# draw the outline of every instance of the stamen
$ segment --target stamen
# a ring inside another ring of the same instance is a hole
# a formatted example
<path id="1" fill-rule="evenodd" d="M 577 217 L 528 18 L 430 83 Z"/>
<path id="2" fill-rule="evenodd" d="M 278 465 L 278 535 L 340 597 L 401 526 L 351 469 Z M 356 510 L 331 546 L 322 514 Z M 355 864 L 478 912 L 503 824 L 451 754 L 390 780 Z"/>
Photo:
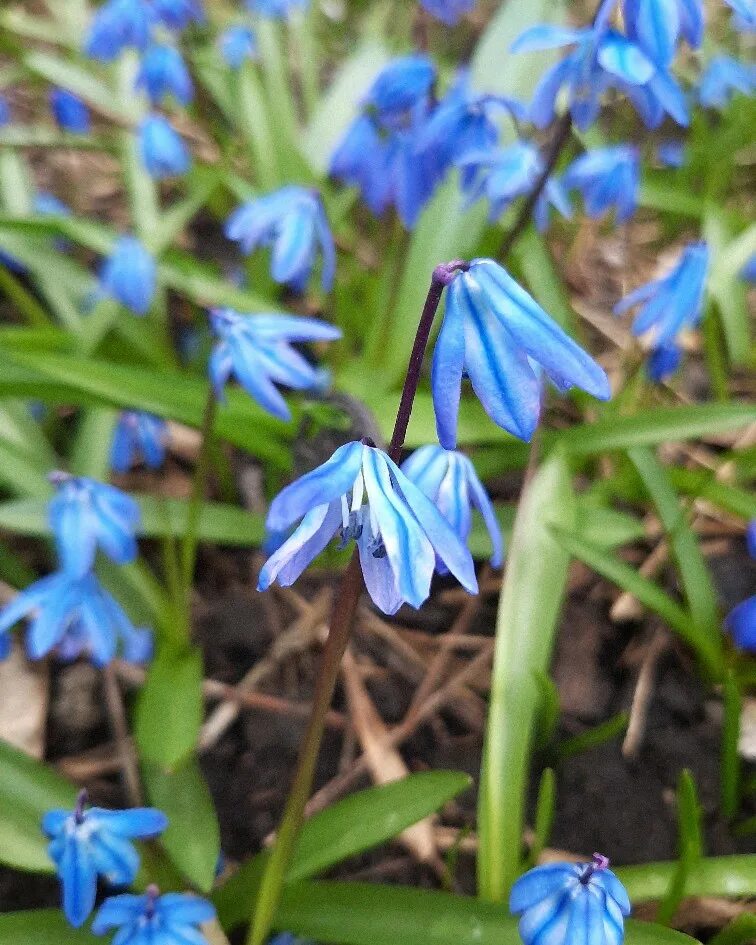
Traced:
<path id="1" fill-rule="evenodd" d="M 87 789 L 83 789 L 79 792 L 74 812 L 74 819 L 76 824 L 79 825 L 83 823 L 85 818 L 85 808 L 88 803 L 89 796 Z"/>
<path id="2" fill-rule="evenodd" d="M 599 853 L 593 853 L 593 863 L 587 865 L 580 877 L 580 881 L 583 885 L 587 885 L 594 873 L 603 871 L 608 869 L 610 862 L 607 857 Z"/>

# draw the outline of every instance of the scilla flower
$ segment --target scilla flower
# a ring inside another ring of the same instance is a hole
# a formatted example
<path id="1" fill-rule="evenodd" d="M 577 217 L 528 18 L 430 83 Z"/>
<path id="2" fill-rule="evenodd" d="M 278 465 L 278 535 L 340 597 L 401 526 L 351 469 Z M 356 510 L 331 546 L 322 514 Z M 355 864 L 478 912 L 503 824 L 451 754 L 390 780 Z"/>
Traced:
<path id="1" fill-rule="evenodd" d="M 725 627 L 732 637 L 737 648 L 751 653 L 756 652 L 756 594 L 737 605 L 728 615 L 725 620 Z M 756 520 L 752 520 L 747 527 L 746 540 L 748 552 L 751 558 L 756 559 Z"/>
<path id="2" fill-rule="evenodd" d="M 192 80 L 187 67 L 179 51 L 171 45 L 153 44 L 144 54 L 136 83 L 137 88 L 146 90 L 152 104 L 158 106 L 167 96 L 172 95 L 180 104 L 187 105 L 192 101 L 194 91 Z"/>
<path id="3" fill-rule="evenodd" d="M 704 107 L 723 110 L 737 93 L 751 96 L 756 88 L 756 67 L 745 64 L 729 56 L 721 55 L 712 58 L 700 79 L 698 90 L 699 101 Z"/>
<path id="4" fill-rule="evenodd" d="M 257 199 L 249 201 L 235 210 L 226 222 L 224 232 L 229 239 L 237 241 L 245 254 L 250 254 L 259 246 L 272 247 L 271 274 L 275 281 L 289 285 L 295 291 L 304 291 L 314 269 L 317 252 L 322 254 L 321 284 L 325 291 L 330 291 L 335 273 L 335 247 L 320 196 L 317 191 L 296 185 L 290 185 Z"/>
<path id="5" fill-rule="evenodd" d="M 0 128 L 4 127 L 11 122 L 12 118 L 9 101 L 4 95 L 0 95 Z"/>
<path id="6" fill-rule="evenodd" d="M 634 214 L 637 203 L 640 180 L 639 155 L 637 148 L 630 146 L 613 146 L 588 151 L 571 163 L 561 181 L 567 189 L 575 188 L 582 194 L 587 214 L 592 217 L 599 217 L 614 206 L 617 223 L 627 222 Z"/>
<path id="7" fill-rule="evenodd" d="M 521 439 L 530 440 L 539 420 L 542 386 L 539 365 L 561 393 L 575 386 L 604 401 L 610 397 L 609 382 L 603 369 L 570 338 L 499 264 L 489 259 L 476 259 L 448 275 L 444 318 L 433 355 L 432 388 L 439 442 L 447 449 L 455 448 L 462 377 L 466 375 L 487 413 L 495 423 Z"/>
<path id="8" fill-rule="evenodd" d="M 247 27 L 236 25 L 226 29 L 219 38 L 219 46 L 223 59 L 230 68 L 239 69 L 246 60 L 255 58 L 257 54 L 257 44 L 255 35 L 252 30 Z"/>
<path id="9" fill-rule="evenodd" d="M 671 63 L 680 37 L 685 38 L 691 47 L 698 48 L 701 44 L 704 32 L 704 13 L 702 0 L 624 0 L 623 7 L 624 20 L 629 37 L 639 45 L 655 63 L 667 66 Z"/>
<path id="10" fill-rule="evenodd" d="M 95 807 L 87 808 L 87 791 L 81 791 L 75 810 L 71 812 L 60 809 L 50 811 L 43 816 L 42 829 L 51 840 L 48 848 L 49 856 L 56 865 L 62 888 L 64 913 L 70 924 L 77 928 L 82 926 L 94 908 L 98 875 L 112 885 L 127 885 L 134 881 L 139 868 L 139 856 L 131 840 L 155 838 L 166 829 L 168 822 L 164 814 L 154 808 L 140 808 L 118 811 Z"/>
<path id="11" fill-rule="evenodd" d="M 223 388 L 232 374 L 252 398 L 256 400 L 264 409 L 283 420 L 291 418 L 288 405 L 274 384 L 282 384 L 296 390 L 305 390 L 317 387 L 320 381 L 319 372 L 304 357 L 291 347 L 292 342 L 332 341 L 341 337 L 340 330 L 321 321 L 302 317 L 271 314 L 244 315 L 229 309 L 216 309 L 211 312 L 211 326 L 219 341 L 213 350 L 209 364 L 209 373 L 217 397 L 222 400 Z"/>
<path id="12" fill-rule="evenodd" d="M 736 29 L 745 32 L 752 32 L 756 31 L 756 2 L 753 0 L 724 0 L 734 12 L 734 17 L 733 21 Z"/>
<path id="13" fill-rule="evenodd" d="M 201 0 L 150 0 L 153 13 L 159 22 L 169 29 L 176 30 L 182 30 L 193 22 L 200 23 L 204 21 L 204 13 Z"/>
<path id="14" fill-rule="evenodd" d="M 55 87 L 50 94 L 50 103 L 52 112 L 56 122 L 63 131 L 79 134 L 86 134 L 90 129 L 91 125 L 89 111 L 85 103 L 77 96 L 65 89 Z"/>
<path id="15" fill-rule="evenodd" d="M 261 570 L 258 588 L 265 591 L 276 579 L 283 586 L 291 585 L 338 532 L 343 546 L 353 540 L 357 542 L 366 587 L 376 606 L 387 614 L 394 614 L 404 602 L 418 609 L 428 597 L 437 557 L 470 593 L 476 593 L 477 585 L 471 556 L 436 506 L 407 477 L 383 451 L 359 442 L 351 442 L 336 450 L 329 461 L 285 488 L 272 502 L 266 524 L 269 532 L 282 533 L 299 521 L 295 531 L 271 556 Z"/>
<path id="16" fill-rule="evenodd" d="M 143 120 L 139 128 L 139 146 L 142 162 L 151 176 L 158 180 L 186 173 L 189 169 L 191 161 L 188 149 L 180 135 L 176 132 L 165 117 L 159 114 L 151 114 Z"/>
<path id="17" fill-rule="evenodd" d="M 92 931 L 99 936 L 115 928 L 119 929 L 113 940 L 114 945 L 197 945 L 207 945 L 207 941 L 196 927 L 212 920 L 216 914 L 213 906 L 206 900 L 189 894 L 175 893 L 160 894 L 156 886 L 150 885 L 143 895 L 123 894 L 111 897 L 105 901 L 98 911 L 92 925 Z"/>
<path id="18" fill-rule="evenodd" d="M 518 930 L 525 945 L 621 945 L 624 937 L 624 917 L 630 914 L 631 908 L 626 890 L 614 874 L 608 869 L 609 860 L 599 854 L 594 854 L 593 863 L 550 863 L 531 870 L 517 880 L 512 888 L 509 905 L 511 913 L 521 916 Z"/>
<path id="19" fill-rule="evenodd" d="M 465 15 L 473 9 L 478 0 L 421 0 L 422 6 L 443 23 L 448 26 L 453 26 Z"/>
<path id="20" fill-rule="evenodd" d="M 155 261 L 139 240 L 131 236 L 122 236 L 116 242 L 112 252 L 101 268 L 99 282 L 99 294 L 111 297 L 138 315 L 147 314 L 155 293 L 157 272 Z"/>
<path id="21" fill-rule="evenodd" d="M 78 477 L 57 471 L 49 476 L 57 491 L 48 504 L 48 519 L 56 544 L 62 569 L 76 577 L 83 577 L 93 566 L 98 545 L 116 564 L 124 564 L 134 560 L 137 554 L 136 530 L 140 520 L 139 506 L 133 498 L 115 487 L 84 477 Z"/>
<path id="22" fill-rule="evenodd" d="M 110 459 L 111 468 L 118 473 L 123 474 L 142 461 L 149 469 L 158 469 L 164 462 L 166 449 L 167 427 L 165 420 L 147 413 L 131 411 L 123 411 L 120 416 L 114 434 L 111 446 Z"/>
<path id="23" fill-rule="evenodd" d="M 503 543 L 501 531 L 490 499 L 478 476 L 470 459 L 462 453 L 433 445 L 426 445 L 414 451 L 401 467 L 402 472 L 430 499 L 449 523 L 463 543 L 467 543 L 472 525 L 472 508 L 477 509 L 482 516 L 490 537 L 493 551 L 490 561 L 493 567 L 501 567 L 503 559 Z M 436 569 L 443 573 L 445 568 L 440 561 Z"/>
<path id="24" fill-rule="evenodd" d="M 97 10 L 89 30 L 85 45 L 87 55 L 103 61 L 110 61 L 116 58 L 124 48 L 131 46 L 141 50 L 145 49 L 149 42 L 153 12 L 145 0 L 108 0 Z"/>
<path id="25" fill-rule="evenodd" d="M 246 6 L 251 12 L 272 18 L 286 18 L 292 13 L 298 10 L 303 10 L 308 7 L 310 0 L 246 0 Z"/>
<path id="26" fill-rule="evenodd" d="M 386 125 L 390 124 L 392 119 L 399 120 L 403 125 L 405 113 L 423 101 L 429 93 L 436 77 L 436 69 L 429 57 L 423 54 L 412 54 L 392 60 L 378 75 L 363 101 L 364 108 L 377 114 Z"/>

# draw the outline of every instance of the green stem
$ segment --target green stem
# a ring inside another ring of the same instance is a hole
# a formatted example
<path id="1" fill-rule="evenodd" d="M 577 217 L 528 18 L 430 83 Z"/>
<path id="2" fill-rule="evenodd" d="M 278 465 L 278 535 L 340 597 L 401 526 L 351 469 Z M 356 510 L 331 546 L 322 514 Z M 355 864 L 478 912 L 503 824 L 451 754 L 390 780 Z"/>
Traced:
<path id="1" fill-rule="evenodd" d="M 217 411 L 217 400 L 212 387 L 210 385 L 203 413 L 200 449 L 195 469 L 191 496 L 187 514 L 187 520 L 182 549 L 182 584 L 185 591 L 185 602 L 187 618 L 189 610 L 189 600 L 196 560 L 199 526 L 211 459 L 213 430 Z"/>
<path id="2" fill-rule="evenodd" d="M 274 139 L 271 130 L 261 85 L 255 65 L 246 61 L 237 72 L 237 98 L 239 109 L 239 122 L 248 147 L 257 185 L 264 191 L 273 190 L 281 181 Z"/>
<path id="3" fill-rule="evenodd" d="M 15 307 L 31 327 L 44 327 L 50 325 L 50 319 L 41 305 L 34 297 L 6 267 L 0 265 L 0 290 Z"/>

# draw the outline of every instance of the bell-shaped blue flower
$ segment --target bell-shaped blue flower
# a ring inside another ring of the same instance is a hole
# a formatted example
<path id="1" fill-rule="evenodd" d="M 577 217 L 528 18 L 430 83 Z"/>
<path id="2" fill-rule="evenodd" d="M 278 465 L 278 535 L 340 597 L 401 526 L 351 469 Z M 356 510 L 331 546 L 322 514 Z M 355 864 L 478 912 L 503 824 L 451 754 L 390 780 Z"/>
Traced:
<path id="1" fill-rule="evenodd" d="M 122 475 L 142 461 L 149 469 L 157 469 L 161 467 L 165 458 L 167 433 L 167 426 L 165 420 L 147 413 L 131 411 L 123 411 L 120 416 L 114 432 L 110 454 L 111 469 Z"/>
<path id="2" fill-rule="evenodd" d="M 105 261 L 100 271 L 99 282 L 99 291 L 102 295 L 111 297 L 138 315 L 145 315 L 149 309 L 155 294 L 157 271 L 154 258 L 134 236 L 122 236 L 117 241 L 110 256 Z"/>
<path id="3" fill-rule="evenodd" d="M 712 58 L 700 79 L 698 89 L 698 98 L 703 107 L 724 110 L 737 92 L 751 97 L 756 89 L 756 66 L 745 64 L 729 56 L 721 55 Z"/>
<path id="4" fill-rule="evenodd" d="M 432 367 L 432 390 L 439 441 L 446 450 L 455 448 L 462 377 L 467 375 L 486 412 L 496 424 L 523 440 L 531 439 L 540 415 L 542 386 L 539 365 L 561 393 L 575 386 L 602 400 L 610 398 L 610 386 L 604 370 L 570 338 L 499 264 L 489 259 L 472 260 L 468 269 L 455 272 L 447 289 L 444 318 L 434 351 Z"/>
<path id="5" fill-rule="evenodd" d="M 227 28 L 219 37 L 219 46 L 222 57 L 228 66 L 233 69 L 239 69 L 246 60 L 257 58 L 257 42 L 254 32 L 248 27 L 238 25 Z"/>
<path id="6" fill-rule="evenodd" d="M 748 260 L 739 273 L 739 277 L 744 281 L 751 284 L 756 284 L 756 253 L 753 253 Z"/>
<path id="7" fill-rule="evenodd" d="M 367 590 L 377 607 L 387 614 L 394 614 L 404 602 L 418 609 L 428 597 L 437 557 L 470 593 L 478 592 L 471 556 L 439 510 L 382 450 L 353 441 L 340 447 L 327 462 L 285 488 L 272 502 L 266 524 L 270 533 L 284 533 L 298 521 L 295 531 L 270 557 L 260 571 L 258 588 L 265 591 L 276 579 L 283 587 L 292 584 L 316 556 L 322 552 L 336 534 L 340 534 L 342 547 L 352 540 L 356 540 Z"/>
<path id="8" fill-rule="evenodd" d="M 524 945 L 621 945 L 624 938 L 624 917 L 630 914 L 631 908 L 626 890 L 608 866 L 608 860 L 599 854 L 594 854 L 593 863 L 550 863 L 531 870 L 518 879 L 512 887 L 509 906 L 512 913 L 520 916 L 519 931 Z"/>
<path id="9" fill-rule="evenodd" d="M 312 274 L 318 252 L 322 255 L 321 285 L 328 292 L 332 286 L 335 273 L 335 246 L 319 193 L 313 189 L 291 185 L 244 204 L 235 210 L 226 221 L 224 232 L 229 239 L 237 241 L 245 254 L 250 254 L 259 246 L 272 247 L 271 274 L 275 281 L 288 285 L 296 292 L 304 291 Z"/>
<path id="10" fill-rule="evenodd" d="M 247 8 L 252 12 L 266 17 L 282 19 L 286 18 L 296 11 L 300 11 L 306 9 L 309 5 L 310 0 L 245 0 Z"/>
<path id="11" fill-rule="evenodd" d="M 477 0 L 421 0 L 422 6 L 435 17 L 448 26 L 454 26 L 464 16 L 473 10 L 476 4 Z"/>
<path id="12" fill-rule="evenodd" d="M 72 659 L 84 654 L 90 656 L 95 665 L 104 666 L 114 658 L 120 645 L 124 658 L 133 662 L 144 662 L 151 656 L 151 634 L 147 630 L 135 628 L 125 613 L 111 595 L 103 589 L 92 572 L 79 579 L 63 570 L 36 581 L 19 594 L 0 611 L 0 637 L 22 618 L 29 618 L 30 624 L 26 639 L 26 648 L 30 659 L 40 659 L 53 650 L 64 659 Z"/>
<path id="13" fill-rule="evenodd" d="M 624 20 L 628 36 L 640 46 L 652 61 L 665 67 L 669 66 L 674 57 L 679 37 L 685 38 L 691 47 L 698 48 L 701 44 L 704 32 L 704 12 L 702 0 L 624 0 L 623 5 Z"/>
<path id="14" fill-rule="evenodd" d="M 165 117 L 159 114 L 151 114 L 144 119 L 139 127 L 139 149 L 142 161 L 148 172 L 153 178 L 159 180 L 186 173 L 189 169 L 191 161 L 188 149 L 183 140 Z"/>
<path id="15" fill-rule="evenodd" d="M 379 73 L 363 101 L 364 108 L 377 113 L 383 123 L 389 124 L 392 119 L 399 119 L 403 125 L 405 114 L 427 98 L 436 77 L 436 69 L 429 57 L 423 54 L 412 54 L 394 59 Z"/>
<path id="16" fill-rule="evenodd" d="M 319 371 L 290 345 L 294 342 L 332 341 L 341 337 L 340 330 L 321 321 L 302 317 L 273 314 L 244 315 L 229 309 L 216 309 L 211 312 L 211 326 L 219 341 L 214 348 L 209 361 L 209 374 L 217 397 L 222 400 L 224 387 L 230 377 L 234 375 L 246 392 L 266 410 L 282 420 L 290 419 L 290 409 L 274 384 L 281 384 L 296 390 L 304 390 L 318 387 L 320 380 Z"/>
<path id="17" fill-rule="evenodd" d="M 92 923 L 92 931 L 100 936 L 115 928 L 119 930 L 113 938 L 113 945 L 198 945 L 208 945 L 207 940 L 196 927 L 215 918 L 215 910 L 208 901 L 192 895 L 180 893 L 168 893 L 160 895 L 156 886 L 149 886 L 143 895 L 123 894 L 111 897 L 105 901 L 98 911 Z"/>
<path id="18" fill-rule="evenodd" d="M 137 89 L 145 89 L 152 104 L 158 105 L 171 95 L 182 105 L 188 105 L 192 100 L 194 92 L 193 83 L 188 69 L 180 52 L 173 46 L 153 43 L 144 54 L 136 82 Z"/>
<path id="19" fill-rule="evenodd" d="M 493 550 L 490 561 L 493 567 L 501 567 L 503 560 L 503 541 L 501 531 L 491 500 L 478 477 L 472 461 L 462 453 L 434 445 L 426 445 L 414 451 L 402 465 L 401 470 L 434 504 L 450 524 L 461 541 L 466 544 L 472 527 L 472 510 L 477 509 L 483 519 L 489 534 Z M 442 573 L 446 570 L 442 562 L 437 562 L 437 570 Z"/>
<path id="20" fill-rule="evenodd" d="M 51 474 L 49 478 L 56 488 L 56 493 L 48 504 L 48 519 L 55 541 L 62 569 L 75 577 L 82 577 L 93 567 L 97 546 L 118 565 L 133 561 L 137 555 L 136 531 L 140 521 L 140 508 L 133 498 L 115 487 L 84 477 L 73 476 L 59 471 Z"/>
<path id="21" fill-rule="evenodd" d="M 752 0 L 724 0 L 734 12 L 733 22 L 737 30 L 744 32 L 756 32 L 756 3 Z"/>
<path id="22" fill-rule="evenodd" d="M 164 26 L 172 30 L 184 30 L 191 22 L 203 23 L 205 18 L 201 0 L 150 0 L 155 17 Z"/>
<path id="23" fill-rule="evenodd" d="M 130 46 L 143 51 L 149 43 L 151 26 L 155 17 L 152 9 L 145 0 L 107 0 L 96 12 L 88 33 L 85 45 L 85 51 L 90 57 L 104 61 L 111 61 L 117 57 L 123 49 Z"/>
<path id="24" fill-rule="evenodd" d="M 91 125 L 89 110 L 84 102 L 77 96 L 65 89 L 55 87 L 50 93 L 50 104 L 53 115 L 58 126 L 64 131 L 77 134 L 85 134 L 89 132 Z"/>
<path id="25" fill-rule="evenodd" d="M 636 147 L 622 145 L 591 150 L 585 153 L 572 162 L 563 176 L 562 183 L 568 189 L 575 188 L 582 194 L 587 214 L 592 217 L 600 217 L 614 206 L 617 223 L 627 222 L 633 215 L 637 205 L 640 177 L 639 154 Z"/>
<path id="26" fill-rule="evenodd" d="M 94 909 L 98 875 L 113 886 L 127 885 L 134 881 L 139 868 L 139 854 L 131 841 L 155 838 L 166 829 L 168 822 L 165 814 L 153 808 L 138 808 L 118 811 L 86 806 L 87 794 L 82 790 L 75 809 L 71 811 L 56 809 L 45 813 L 41 827 L 51 841 L 48 848 L 49 856 L 55 863 L 62 886 L 63 909 L 67 919 L 76 928 L 81 927 Z"/>

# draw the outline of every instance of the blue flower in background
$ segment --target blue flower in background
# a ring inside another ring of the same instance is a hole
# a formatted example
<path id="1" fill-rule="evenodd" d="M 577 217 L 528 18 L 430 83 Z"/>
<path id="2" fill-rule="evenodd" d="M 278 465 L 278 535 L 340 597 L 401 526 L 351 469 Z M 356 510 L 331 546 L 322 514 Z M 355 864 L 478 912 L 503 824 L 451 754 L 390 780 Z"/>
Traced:
<path id="1" fill-rule="evenodd" d="M 650 379 L 656 383 L 664 381 L 678 369 L 682 359 L 681 349 L 675 341 L 669 341 L 652 348 L 646 366 L 647 373 Z"/>
<path id="2" fill-rule="evenodd" d="M 670 140 L 661 142 L 658 144 L 655 151 L 656 157 L 660 164 L 666 167 L 678 169 L 685 165 L 686 157 L 686 147 L 684 142 Z"/>
<path id="3" fill-rule="evenodd" d="M 499 264 L 488 258 L 471 261 L 469 269 L 454 274 L 447 290 L 444 318 L 435 348 L 432 366 L 432 389 L 439 442 L 447 449 L 455 448 L 462 377 L 466 374 L 487 413 L 495 423 L 521 439 L 530 440 L 539 420 L 542 386 L 539 365 L 561 393 L 575 386 L 602 400 L 610 398 L 609 382 L 603 369 L 570 338 Z"/>
<path id="4" fill-rule="evenodd" d="M 321 284 L 324 291 L 329 291 L 332 286 L 335 273 L 335 247 L 320 196 L 316 190 L 294 185 L 290 185 L 240 206 L 229 217 L 223 229 L 227 238 L 238 242 L 243 252 L 248 255 L 259 246 L 272 247 L 271 274 L 275 281 L 288 285 L 296 292 L 304 291 L 312 274 L 318 251 L 322 254 Z"/>
<path id="5" fill-rule="evenodd" d="M 454 26 L 463 16 L 472 11 L 476 4 L 477 0 L 421 0 L 422 6 L 435 17 L 448 26 Z"/>
<path id="6" fill-rule="evenodd" d="M 95 665 L 104 666 L 115 657 L 120 642 L 124 659 L 134 662 L 143 662 L 151 656 L 151 634 L 146 630 L 135 628 L 117 602 L 101 586 L 92 572 L 79 579 L 63 570 L 38 580 L 17 595 L 0 613 L 0 635 L 4 634 L 21 619 L 29 618 L 30 624 L 26 639 L 27 653 L 31 659 L 39 659 L 54 650 L 64 659 L 72 659 L 84 654 L 90 655 Z"/>
<path id="7" fill-rule="evenodd" d="M 724 0 L 734 12 L 734 17 L 733 21 L 736 29 L 745 32 L 752 32 L 756 31 L 756 2 L 753 0 Z"/>
<path id="8" fill-rule="evenodd" d="M 462 453 L 434 445 L 426 445 L 414 451 L 401 467 L 402 472 L 431 500 L 451 526 L 462 542 L 467 543 L 472 526 L 472 508 L 477 509 L 482 516 L 490 537 L 493 551 L 490 561 L 493 567 L 501 567 L 503 560 L 503 541 L 500 527 L 491 500 L 478 477 L 472 461 Z M 444 574 L 445 567 L 442 562 L 437 562 L 437 570 Z"/>
<path id="9" fill-rule="evenodd" d="M 637 148 L 630 146 L 614 146 L 588 151 L 571 163 L 561 181 L 567 189 L 575 188 L 582 194 L 587 214 L 592 217 L 599 217 L 612 207 L 615 209 L 617 223 L 627 222 L 635 213 L 640 181 L 639 153 Z"/>
<path id="10" fill-rule="evenodd" d="M 91 125 L 89 111 L 85 103 L 77 96 L 65 89 L 55 87 L 50 93 L 50 106 L 56 122 L 61 129 L 68 132 L 79 134 L 85 134 L 89 132 Z"/>
<path id="11" fill-rule="evenodd" d="M 149 309 L 155 293 L 157 271 L 154 258 L 134 236 L 122 236 L 117 241 L 111 254 L 104 263 L 100 272 L 100 294 L 113 298 L 137 314 L 144 315 Z"/>
<path id="12" fill-rule="evenodd" d="M 163 115 L 153 114 L 146 117 L 139 126 L 139 148 L 142 161 L 148 172 L 153 178 L 159 180 L 186 173 L 189 169 L 191 161 L 188 149 L 183 140 Z"/>
<path id="13" fill-rule="evenodd" d="M 247 8 L 252 12 L 271 18 L 286 18 L 292 13 L 298 10 L 305 10 L 309 5 L 310 0 L 245 0 Z"/>
<path id="14" fill-rule="evenodd" d="M 321 321 L 302 317 L 272 314 L 243 315 L 230 309 L 217 309 L 210 312 L 211 326 L 220 341 L 214 348 L 209 361 L 209 373 L 217 398 L 222 399 L 224 386 L 233 374 L 246 392 L 266 410 L 282 420 L 287 420 L 291 417 L 287 404 L 274 384 L 282 384 L 296 390 L 311 389 L 319 385 L 319 371 L 290 345 L 295 342 L 332 341 L 341 337 L 340 330 Z"/>
<path id="15" fill-rule="evenodd" d="M 7 99 L 4 95 L 0 95 L 0 128 L 6 126 L 12 121 L 12 117 L 9 103 Z"/>
<path id="16" fill-rule="evenodd" d="M 327 462 L 283 489 L 272 502 L 266 524 L 270 532 L 283 533 L 301 519 L 293 534 L 271 555 L 260 572 L 258 588 L 265 591 L 276 579 L 283 587 L 292 584 L 315 557 L 322 552 L 336 534 L 340 533 L 342 546 L 356 540 L 366 587 L 376 606 L 387 614 L 394 614 L 404 602 L 418 609 L 428 597 L 437 557 L 471 594 L 478 592 L 472 558 L 439 510 L 383 451 L 355 441 L 340 447 Z"/>
<path id="17" fill-rule="evenodd" d="M 413 54 L 394 59 L 379 73 L 363 101 L 363 106 L 366 110 L 377 113 L 380 121 L 388 127 L 393 125 L 393 120 L 399 120 L 400 124 L 404 125 L 406 113 L 425 101 L 436 78 L 436 69 L 429 57 L 423 54 Z"/>
<path id="18" fill-rule="evenodd" d="M 105 901 L 98 911 L 92 925 L 92 931 L 99 936 L 115 928 L 119 929 L 113 940 L 113 945 L 196 945 L 207 945 L 207 941 L 196 927 L 212 920 L 216 911 L 208 901 L 189 894 L 171 893 L 160 895 L 156 886 L 149 886 L 143 895 L 123 894 L 111 897 Z"/>
<path id="19" fill-rule="evenodd" d="M 511 913 L 521 916 L 518 930 L 525 945 L 621 945 L 624 937 L 624 917 L 630 914 L 631 908 L 627 893 L 622 884 L 608 868 L 608 860 L 599 854 L 594 854 L 593 863 L 550 863 L 528 871 L 515 882 L 512 888 L 509 905 Z"/>
<path id="20" fill-rule="evenodd" d="M 144 54 L 136 82 L 136 88 L 146 90 L 152 105 L 158 105 L 170 94 L 182 105 L 188 105 L 192 100 L 194 92 L 193 83 L 187 67 L 180 52 L 173 46 L 158 44 L 152 44 Z"/>
<path id="21" fill-rule="evenodd" d="M 721 110 L 727 107 L 734 95 L 739 92 L 745 95 L 753 95 L 756 85 L 756 66 L 747 65 L 729 56 L 721 55 L 712 58 L 700 79 L 698 89 L 698 99 L 703 106 Z"/>
<path id="22" fill-rule="evenodd" d="M 219 46 L 223 59 L 230 68 L 237 69 L 248 59 L 254 59 L 257 55 L 257 42 L 254 32 L 249 28 L 242 26 L 233 26 L 226 29 L 219 37 Z"/>
<path id="23" fill-rule="evenodd" d="M 182 30 L 193 22 L 202 23 L 205 18 L 201 0 L 151 0 L 151 5 L 157 20 L 169 29 L 176 30 Z"/>
<path id="24" fill-rule="evenodd" d="M 756 519 L 752 519 L 749 523 L 746 530 L 746 545 L 750 557 L 756 560 Z"/>
<path id="25" fill-rule="evenodd" d="M 49 856 L 56 865 L 62 887 L 64 912 L 70 924 L 77 928 L 82 926 L 94 908 L 98 875 L 112 885 L 126 885 L 134 881 L 139 868 L 139 856 L 131 841 L 156 837 L 166 829 L 168 822 L 164 814 L 154 808 L 137 808 L 119 811 L 94 807 L 86 809 L 87 793 L 83 790 L 73 811 L 58 809 L 47 812 L 42 819 L 42 829 L 51 840 L 48 849 Z"/>
<path id="26" fill-rule="evenodd" d="M 66 217 L 71 216 L 71 209 L 62 201 L 54 195 L 45 191 L 40 191 L 35 195 L 33 203 L 34 212 L 42 216 L 57 216 Z"/>
<path id="27" fill-rule="evenodd" d="M 141 50 L 146 48 L 150 40 L 150 31 L 154 16 L 152 10 L 144 0 L 107 0 L 96 12 L 90 27 L 85 44 L 85 51 L 90 57 L 104 61 L 110 61 L 116 58 L 124 48 L 131 46 Z"/>
<path id="28" fill-rule="evenodd" d="M 161 418 L 147 413 L 131 411 L 123 411 L 120 416 L 114 432 L 110 455 L 110 463 L 113 470 L 120 474 L 125 473 L 141 461 L 150 469 L 157 469 L 162 466 L 165 458 L 167 433 L 167 423 Z"/>
<path id="29" fill-rule="evenodd" d="M 730 612 L 725 620 L 725 627 L 732 637 L 735 644 L 739 649 L 749 652 L 756 652 L 756 596 L 752 596 L 739 604 Z M 756 520 L 752 520 L 747 527 L 746 536 L 746 543 L 748 552 L 751 558 L 756 559 Z"/>
<path id="30" fill-rule="evenodd" d="M 106 555 L 119 565 L 135 560 L 137 553 L 136 531 L 140 522 L 140 508 L 133 498 L 115 487 L 84 477 L 78 477 L 57 471 L 49 476 L 57 491 L 48 504 L 48 521 L 54 537 L 62 569 L 75 577 L 83 577 L 93 566 L 98 545 Z"/>
<path id="31" fill-rule="evenodd" d="M 654 62 L 665 67 L 669 65 L 674 57 L 678 40 L 682 35 L 692 48 L 699 48 L 703 39 L 705 21 L 702 0 L 624 0 L 623 5 L 624 21 L 629 37 L 639 45 Z"/>
<path id="32" fill-rule="evenodd" d="M 753 253 L 749 259 L 743 267 L 740 273 L 740 278 L 744 281 L 752 284 L 756 283 L 756 253 Z"/>

